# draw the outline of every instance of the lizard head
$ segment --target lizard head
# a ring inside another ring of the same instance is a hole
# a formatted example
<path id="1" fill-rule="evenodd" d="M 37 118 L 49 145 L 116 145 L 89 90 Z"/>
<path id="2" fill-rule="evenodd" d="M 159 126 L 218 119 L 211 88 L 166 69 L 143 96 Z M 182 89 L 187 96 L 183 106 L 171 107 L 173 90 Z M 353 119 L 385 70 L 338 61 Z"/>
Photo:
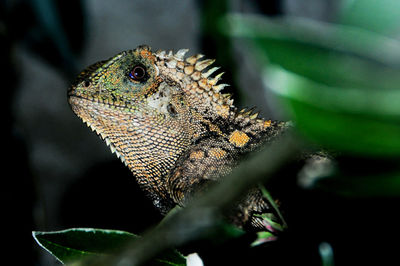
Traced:
<path id="1" fill-rule="evenodd" d="M 162 176 L 192 141 L 203 133 L 211 130 L 207 124 L 212 119 L 220 117 L 226 118 L 234 112 L 231 98 L 219 92 L 226 84 L 216 84 L 220 80 L 221 74 L 211 77 L 217 68 L 206 69 L 213 63 L 213 60 L 198 60 L 203 56 L 199 55 L 183 58 L 187 50 L 180 50 L 175 53 L 162 51 L 152 52 L 148 46 L 140 46 L 133 50 L 122 52 L 107 60 L 99 62 L 82 71 L 68 91 L 68 99 L 73 111 L 99 135 L 104 139 L 111 148 L 131 169 L 137 176 Z"/>

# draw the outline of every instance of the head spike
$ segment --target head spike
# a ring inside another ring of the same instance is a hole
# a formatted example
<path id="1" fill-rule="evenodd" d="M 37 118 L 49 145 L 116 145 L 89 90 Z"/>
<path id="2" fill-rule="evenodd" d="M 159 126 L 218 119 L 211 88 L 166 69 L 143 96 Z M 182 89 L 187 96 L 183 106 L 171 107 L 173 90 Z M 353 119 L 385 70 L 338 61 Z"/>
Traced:
<path id="1" fill-rule="evenodd" d="M 228 84 L 219 84 L 214 86 L 213 87 L 213 88 L 215 92 L 219 92 L 223 89 L 228 86 L 231 86 Z"/>
<path id="2" fill-rule="evenodd" d="M 197 71 L 201 71 L 215 62 L 215 59 L 205 59 L 207 60 L 199 61 L 195 64 L 195 68 Z"/>
<path id="3" fill-rule="evenodd" d="M 221 67 L 212 67 L 214 68 L 210 68 L 207 72 L 203 73 L 202 72 L 203 77 L 207 78 Z"/>
<path id="4" fill-rule="evenodd" d="M 186 62 L 192 65 L 194 65 L 197 61 L 199 59 L 203 57 L 205 55 L 199 54 L 191 56 L 187 58 L 186 57 Z"/>
<path id="5" fill-rule="evenodd" d="M 166 51 L 162 50 L 158 50 L 156 53 L 156 54 L 159 58 L 164 59 L 166 58 Z"/>
<path id="6" fill-rule="evenodd" d="M 175 55 L 175 58 L 179 60 L 183 60 L 183 59 L 185 55 L 189 50 L 190 49 L 181 49 L 177 51 Z"/>
<path id="7" fill-rule="evenodd" d="M 166 62 L 167 67 L 173 69 L 171 68 L 176 68 L 177 62 L 175 59 L 172 59 Z"/>
<path id="8" fill-rule="evenodd" d="M 225 99 L 229 99 L 231 96 L 231 94 L 229 93 L 224 93 L 226 94 L 222 94 L 222 97 Z"/>
<path id="9" fill-rule="evenodd" d="M 254 120 L 255 118 L 256 120 L 259 114 L 258 112 L 253 114 L 250 116 L 250 119 Z"/>
<path id="10" fill-rule="evenodd" d="M 249 109 L 244 113 L 245 116 L 249 116 L 254 112 L 255 108 L 254 107 Z"/>
<path id="11" fill-rule="evenodd" d="M 225 72 L 222 72 L 220 73 L 214 77 L 215 78 L 209 80 L 209 83 L 212 85 L 218 84 L 217 83 L 221 78 L 224 73 Z"/>

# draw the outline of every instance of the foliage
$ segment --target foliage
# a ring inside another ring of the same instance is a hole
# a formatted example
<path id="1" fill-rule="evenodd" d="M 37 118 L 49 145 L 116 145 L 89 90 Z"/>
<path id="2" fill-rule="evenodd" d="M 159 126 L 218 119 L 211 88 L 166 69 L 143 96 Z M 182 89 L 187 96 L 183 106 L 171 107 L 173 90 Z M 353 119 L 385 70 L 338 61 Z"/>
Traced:
<path id="1" fill-rule="evenodd" d="M 379 162 L 373 166 L 382 165 L 379 171 L 350 172 L 339 162 L 331 173 L 331 179 L 322 179 L 313 185 L 328 188 L 336 192 L 348 195 L 379 195 L 396 196 L 400 195 L 400 169 L 397 163 L 400 157 L 400 42 L 388 34 L 394 25 L 399 25 L 399 17 L 390 12 L 384 16 L 375 10 L 399 9 L 399 4 L 395 1 L 385 1 L 386 5 L 372 1 L 355 1 L 351 4 L 346 1 L 339 16 L 344 23 L 333 24 L 314 21 L 302 18 L 283 18 L 271 20 L 261 16 L 235 14 L 228 17 L 223 27 L 226 32 L 234 37 L 243 39 L 252 46 L 251 55 L 258 60 L 262 68 L 262 77 L 266 89 L 274 94 L 300 133 L 308 140 L 327 149 L 335 151 L 340 159 L 345 157 L 346 165 L 351 165 L 351 160 L 365 160 Z M 362 22 L 357 19 L 363 17 Z"/>
<path id="2" fill-rule="evenodd" d="M 111 230 L 87 228 L 74 228 L 60 231 L 48 232 L 33 232 L 33 236 L 37 243 L 50 253 L 62 263 L 74 264 L 79 265 L 79 261 L 82 261 L 86 259 L 92 259 L 96 257 L 100 259 L 104 259 L 104 256 L 109 256 L 130 241 L 133 241 L 138 237 L 127 232 L 116 230 Z M 175 250 L 171 250 L 163 253 L 152 260 L 148 265 L 186 265 L 184 256 Z"/>
<path id="3" fill-rule="evenodd" d="M 289 19 L 272 21 L 256 16 L 238 16 L 230 16 L 232 35 L 248 39 L 256 47 L 255 56 L 264 59 L 265 69 L 263 76 L 265 83 L 280 99 L 299 129 L 313 140 L 325 146 L 338 150 L 366 155 L 400 156 L 400 104 L 400 92 L 397 87 L 400 82 L 400 59 L 397 54 L 389 54 L 400 50 L 400 43 L 372 33 L 341 26 L 324 24 L 302 19 Z M 372 50 L 364 51 L 357 47 L 368 46 Z M 338 36 L 342 39 L 337 44 Z M 370 40 L 373 44 L 364 43 Z M 381 50 L 388 52 L 384 55 Z"/>

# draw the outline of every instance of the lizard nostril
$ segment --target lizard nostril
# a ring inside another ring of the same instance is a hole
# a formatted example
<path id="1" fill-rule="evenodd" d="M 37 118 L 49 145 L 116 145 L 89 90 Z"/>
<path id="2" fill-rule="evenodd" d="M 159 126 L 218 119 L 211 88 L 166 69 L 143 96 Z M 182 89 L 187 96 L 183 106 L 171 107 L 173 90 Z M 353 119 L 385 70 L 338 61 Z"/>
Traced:
<path id="1" fill-rule="evenodd" d="M 84 83 L 85 88 L 86 87 L 90 86 L 90 81 L 89 80 L 85 80 Z"/>

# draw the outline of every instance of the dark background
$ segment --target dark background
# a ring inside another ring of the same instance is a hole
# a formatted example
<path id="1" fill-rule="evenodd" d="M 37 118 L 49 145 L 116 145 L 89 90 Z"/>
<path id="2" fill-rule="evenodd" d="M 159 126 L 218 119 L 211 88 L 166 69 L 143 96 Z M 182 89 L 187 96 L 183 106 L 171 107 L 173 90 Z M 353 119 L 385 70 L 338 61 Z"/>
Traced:
<path id="1" fill-rule="evenodd" d="M 148 44 L 155 49 L 174 50 L 189 48 L 191 53 L 202 53 L 217 60 L 217 65 L 222 65 L 226 82 L 235 85 L 229 88 L 240 107 L 257 106 L 262 116 L 275 119 L 282 118 L 278 106 L 264 94 L 256 67 L 247 56 L 242 45 L 217 34 L 212 15 L 230 11 L 261 14 L 272 16 L 285 14 L 307 17 L 325 21 L 334 21 L 337 0 L 282 1 L 246 1 L 242 0 L 222 1 L 185 1 L 181 0 L 121 1 L 26 1 L 1 1 L 0 18 L 2 93 L 2 127 L 3 131 L 2 190 L 4 213 L 7 251 L 2 259 L 14 261 L 20 265 L 57 265 L 56 261 L 33 242 L 30 231 L 47 231 L 78 227 L 120 229 L 139 234 L 159 221 L 161 217 L 138 188 L 130 172 L 109 151 L 105 144 L 73 114 L 66 101 L 67 88 L 79 71 L 94 62 L 108 58 L 121 51 L 134 48 L 141 44 Z M 399 243 L 390 244 L 390 240 L 398 240 L 395 215 L 398 210 L 398 199 L 348 199 L 316 191 L 305 191 L 298 188 L 293 178 L 284 184 L 274 184 L 279 188 L 290 229 L 282 241 L 265 249 L 254 249 L 254 261 L 261 258 L 266 265 L 283 265 L 294 263 L 308 265 L 321 265 L 317 247 L 324 241 L 332 245 L 337 265 L 357 264 L 374 259 L 383 265 L 391 259 Z M 221 250 L 219 256 L 235 256 Z"/>

